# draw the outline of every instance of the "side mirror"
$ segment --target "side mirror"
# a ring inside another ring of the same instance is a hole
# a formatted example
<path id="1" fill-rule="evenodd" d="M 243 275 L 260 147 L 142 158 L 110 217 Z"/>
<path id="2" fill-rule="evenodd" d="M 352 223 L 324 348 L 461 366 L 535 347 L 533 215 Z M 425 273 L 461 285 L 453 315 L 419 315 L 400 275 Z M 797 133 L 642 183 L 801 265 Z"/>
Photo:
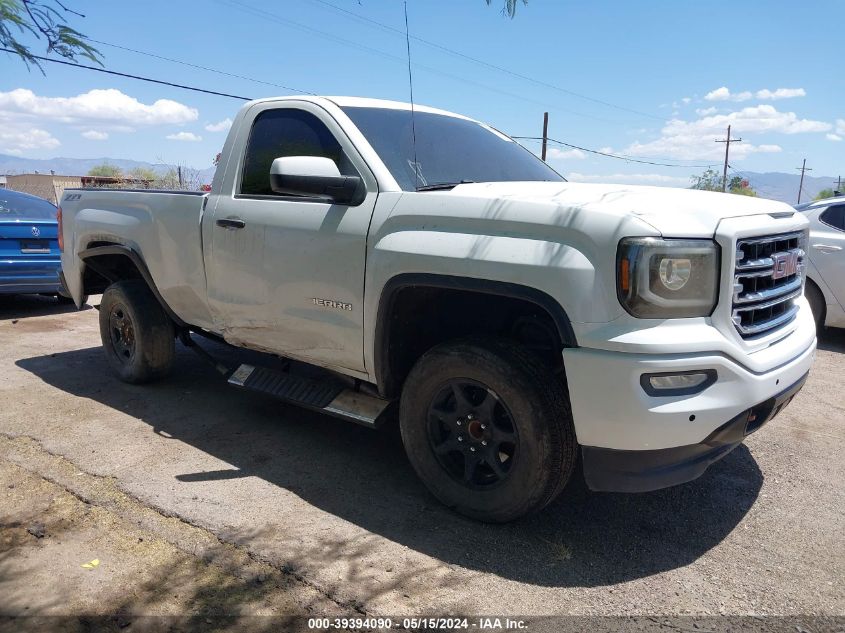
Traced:
<path id="1" fill-rule="evenodd" d="M 335 203 L 354 206 L 362 202 L 366 194 L 362 179 L 357 176 L 345 176 L 341 175 L 334 161 L 325 157 L 303 156 L 279 157 L 273 161 L 270 171 L 270 181 L 272 191 L 279 194 L 301 196 L 315 196 L 326 198 Z"/>

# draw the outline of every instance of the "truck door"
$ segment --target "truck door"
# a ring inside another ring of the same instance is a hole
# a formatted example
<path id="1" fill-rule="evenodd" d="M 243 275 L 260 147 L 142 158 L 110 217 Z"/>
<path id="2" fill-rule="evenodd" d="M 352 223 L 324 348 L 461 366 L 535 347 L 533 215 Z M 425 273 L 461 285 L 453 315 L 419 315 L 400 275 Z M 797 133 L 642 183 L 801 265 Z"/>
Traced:
<path id="1" fill-rule="evenodd" d="M 363 298 L 367 231 L 377 196 L 377 181 L 338 123 L 319 105 L 303 102 L 260 103 L 248 111 L 232 144 L 220 193 L 210 203 L 211 214 L 202 223 L 212 250 L 205 254 L 209 303 L 217 330 L 232 344 L 268 351 L 326 366 L 363 371 Z M 270 188 L 270 168 L 274 159 L 287 156 L 316 156 L 332 158 L 342 174 L 361 176 L 367 187 L 366 199 L 357 206 L 340 205 L 318 198 L 275 194 Z"/>

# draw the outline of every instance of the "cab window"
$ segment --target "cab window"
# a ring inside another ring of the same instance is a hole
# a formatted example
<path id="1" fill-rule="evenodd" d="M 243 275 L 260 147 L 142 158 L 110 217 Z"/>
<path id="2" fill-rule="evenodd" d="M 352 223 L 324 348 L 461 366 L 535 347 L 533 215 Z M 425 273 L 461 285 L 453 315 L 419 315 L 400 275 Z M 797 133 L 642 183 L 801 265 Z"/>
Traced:
<path id="1" fill-rule="evenodd" d="M 301 110 L 286 108 L 267 110 L 259 114 L 253 123 L 247 145 L 239 193 L 246 195 L 276 196 L 270 185 L 270 168 L 275 158 L 291 156 L 308 156 L 327 157 L 334 161 L 343 175 L 357 175 L 334 135 L 315 115 Z"/>

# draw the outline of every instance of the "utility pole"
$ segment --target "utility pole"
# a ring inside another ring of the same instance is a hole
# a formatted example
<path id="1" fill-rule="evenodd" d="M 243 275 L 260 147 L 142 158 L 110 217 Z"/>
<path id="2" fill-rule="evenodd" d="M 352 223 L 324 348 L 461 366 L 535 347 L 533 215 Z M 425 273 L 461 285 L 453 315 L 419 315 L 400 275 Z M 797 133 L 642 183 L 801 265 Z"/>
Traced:
<path id="1" fill-rule="evenodd" d="M 548 130 L 548 112 L 544 112 L 543 127 L 542 144 L 541 157 L 544 162 L 546 161 L 547 152 Z"/>
<path id="2" fill-rule="evenodd" d="M 179 188 L 182 189 L 183 185 L 182 169 L 180 164 L 180 166 L 177 166 L 177 172 L 178 176 Z"/>
<path id="3" fill-rule="evenodd" d="M 726 139 L 722 140 L 715 140 L 715 142 L 720 143 L 726 143 L 725 159 L 724 164 L 723 175 L 722 192 L 726 192 L 726 182 L 728 163 L 730 142 L 741 142 L 742 138 L 734 139 L 731 138 L 731 126 L 729 125 L 727 129 L 727 135 Z"/>
<path id="4" fill-rule="evenodd" d="M 800 204 L 803 186 L 803 183 L 805 171 L 811 171 L 813 168 L 806 168 L 806 158 L 802 162 L 802 167 L 796 169 L 801 169 L 801 177 L 799 187 L 798 197 L 797 204 Z"/>
<path id="5" fill-rule="evenodd" d="M 837 181 L 837 186 L 834 192 L 835 195 L 840 195 L 842 191 L 841 184 L 841 175 L 839 175 Z"/>

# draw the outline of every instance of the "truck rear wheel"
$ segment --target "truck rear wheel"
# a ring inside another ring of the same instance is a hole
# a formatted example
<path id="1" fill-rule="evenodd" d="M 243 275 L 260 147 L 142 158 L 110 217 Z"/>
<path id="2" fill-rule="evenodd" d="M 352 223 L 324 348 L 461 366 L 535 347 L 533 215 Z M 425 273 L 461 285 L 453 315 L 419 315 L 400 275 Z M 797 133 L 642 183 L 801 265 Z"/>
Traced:
<path id="1" fill-rule="evenodd" d="M 418 475 L 435 497 L 460 513 L 483 521 L 504 522 L 543 508 L 561 491 L 571 476 L 577 456 L 577 448 L 566 387 L 540 360 L 517 344 L 501 340 L 452 342 L 437 346 L 421 357 L 408 376 L 401 396 L 400 425 L 403 442 L 410 461 Z"/>
<path id="2" fill-rule="evenodd" d="M 172 322 L 145 283 L 139 280 L 127 280 L 111 284 L 103 294 L 99 314 L 101 339 L 108 362 L 122 381 L 135 384 L 148 382 L 165 376 L 171 367 L 175 351 L 174 328 Z"/>

